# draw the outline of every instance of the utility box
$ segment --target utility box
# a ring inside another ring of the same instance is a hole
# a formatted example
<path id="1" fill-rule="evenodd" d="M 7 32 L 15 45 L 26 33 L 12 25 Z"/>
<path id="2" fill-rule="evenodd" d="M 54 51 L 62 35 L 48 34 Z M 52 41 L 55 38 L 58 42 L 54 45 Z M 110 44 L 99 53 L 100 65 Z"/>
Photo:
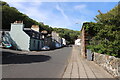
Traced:
<path id="1" fill-rule="evenodd" d="M 93 54 L 91 50 L 89 49 L 87 49 L 87 59 L 88 61 L 92 61 L 93 59 Z"/>

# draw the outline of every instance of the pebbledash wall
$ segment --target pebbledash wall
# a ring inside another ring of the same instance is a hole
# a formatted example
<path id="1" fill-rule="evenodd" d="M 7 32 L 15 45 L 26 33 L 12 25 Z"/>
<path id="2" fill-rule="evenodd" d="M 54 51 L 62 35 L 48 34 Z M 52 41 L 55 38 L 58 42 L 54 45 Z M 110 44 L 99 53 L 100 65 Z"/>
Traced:
<path id="1" fill-rule="evenodd" d="M 115 77 L 119 77 L 120 79 L 120 58 L 117 58 L 113 56 L 110 56 L 102 54 L 96 53 L 94 51 L 94 59 L 95 63 L 96 63 L 102 67 L 108 72 Z"/>

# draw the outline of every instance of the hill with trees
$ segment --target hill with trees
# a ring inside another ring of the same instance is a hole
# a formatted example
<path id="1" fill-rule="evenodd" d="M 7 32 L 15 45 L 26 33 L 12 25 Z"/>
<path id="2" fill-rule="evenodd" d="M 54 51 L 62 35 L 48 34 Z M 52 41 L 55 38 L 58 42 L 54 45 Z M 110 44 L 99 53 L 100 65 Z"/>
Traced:
<path id="1" fill-rule="evenodd" d="M 62 37 L 66 39 L 67 40 L 67 44 L 74 44 L 74 42 L 78 37 L 79 35 L 80 37 L 80 31 L 76 31 L 68 29 L 62 28 L 54 28 L 53 30 L 57 32 L 58 34 L 59 32 L 60 37 Z"/>
<path id="2" fill-rule="evenodd" d="M 11 23 L 14 23 L 16 21 L 23 21 L 24 25 L 25 23 L 25 28 L 29 28 L 33 25 L 39 25 L 41 32 L 43 30 L 47 30 L 49 34 L 53 31 L 55 31 L 59 33 L 61 37 L 65 38 L 68 42 L 69 44 L 73 44 L 74 42 L 74 41 L 79 34 L 80 36 L 79 31 L 69 30 L 70 29 L 57 28 L 53 28 L 48 25 L 45 25 L 39 22 L 37 22 L 37 21 L 32 19 L 25 14 L 24 14 L 19 11 L 14 7 L 10 7 L 9 4 L 5 3 L 7 2 L 0 1 L 0 13 L 2 13 L 2 25 L 1 29 L 5 29 L 10 30 Z"/>

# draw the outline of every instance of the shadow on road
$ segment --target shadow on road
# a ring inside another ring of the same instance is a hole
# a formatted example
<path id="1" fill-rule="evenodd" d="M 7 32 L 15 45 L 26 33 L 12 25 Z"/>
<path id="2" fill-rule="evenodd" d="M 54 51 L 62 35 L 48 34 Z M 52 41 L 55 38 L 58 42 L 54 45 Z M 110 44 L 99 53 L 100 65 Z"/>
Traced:
<path id="1" fill-rule="evenodd" d="M 51 57 L 46 55 L 34 55 L 20 54 L 9 52 L 7 52 L 3 51 L 2 54 L 2 64 L 21 64 L 32 63 L 39 62 L 43 62 L 47 61 L 51 59 Z"/>

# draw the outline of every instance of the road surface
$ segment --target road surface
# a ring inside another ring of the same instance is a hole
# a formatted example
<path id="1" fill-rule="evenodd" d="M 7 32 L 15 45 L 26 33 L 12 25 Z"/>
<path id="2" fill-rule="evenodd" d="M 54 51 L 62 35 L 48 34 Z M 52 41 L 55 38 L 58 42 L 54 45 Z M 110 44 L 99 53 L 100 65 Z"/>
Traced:
<path id="1" fill-rule="evenodd" d="M 62 75 L 65 69 L 65 68 L 68 63 L 68 59 L 70 58 L 72 50 L 72 47 L 65 47 L 63 48 L 50 51 L 41 51 L 37 52 L 33 51 L 31 52 L 23 51 L 19 51 L 7 50 L 3 49 L 3 58 L 2 73 L 3 71 L 2 76 L 4 78 L 61 78 Z"/>

